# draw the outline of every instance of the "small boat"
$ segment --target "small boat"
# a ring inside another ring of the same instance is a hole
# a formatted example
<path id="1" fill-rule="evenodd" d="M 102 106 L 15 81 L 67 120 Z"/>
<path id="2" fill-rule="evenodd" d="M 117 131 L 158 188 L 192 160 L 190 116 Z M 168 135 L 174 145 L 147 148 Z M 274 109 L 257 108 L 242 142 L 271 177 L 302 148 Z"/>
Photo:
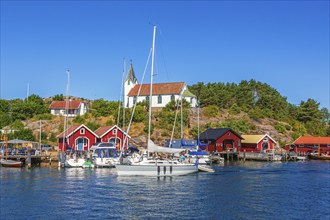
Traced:
<path id="1" fill-rule="evenodd" d="M 5 159 L 1 159 L 0 162 L 3 167 L 22 167 L 22 162 L 20 161 L 11 160 Z"/>
<path id="2" fill-rule="evenodd" d="M 310 154 L 309 157 L 314 160 L 330 160 L 330 155 L 328 154 Z"/>
<path id="3" fill-rule="evenodd" d="M 97 167 L 115 167 L 116 164 L 119 164 L 119 156 L 116 151 L 116 147 L 113 143 L 105 142 L 103 143 L 97 143 L 90 148 L 90 150 L 93 150 L 94 165 Z"/>
<path id="4" fill-rule="evenodd" d="M 198 165 L 198 170 L 204 172 L 209 172 L 213 173 L 216 171 L 214 169 L 209 166 L 203 165 Z"/>
<path id="5" fill-rule="evenodd" d="M 295 158 L 299 161 L 305 161 L 307 159 L 306 156 L 298 156 Z"/>
<path id="6" fill-rule="evenodd" d="M 66 159 L 64 163 L 64 166 L 67 167 L 71 168 L 78 167 L 82 167 L 85 162 L 85 159 L 81 158 L 76 159 L 74 158 L 68 158 L 70 159 Z"/>
<path id="7" fill-rule="evenodd" d="M 86 161 L 82 166 L 82 168 L 94 168 L 94 164 L 90 161 Z"/>
<path id="8" fill-rule="evenodd" d="M 17 161 L 8 159 L 8 138 L 6 134 L 5 135 L 4 137 L 5 141 L 5 147 L 6 149 L 5 158 L 1 158 L 0 163 L 3 167 L 22 167 L 22 165 L 23 165 L 21 161 Z"/>

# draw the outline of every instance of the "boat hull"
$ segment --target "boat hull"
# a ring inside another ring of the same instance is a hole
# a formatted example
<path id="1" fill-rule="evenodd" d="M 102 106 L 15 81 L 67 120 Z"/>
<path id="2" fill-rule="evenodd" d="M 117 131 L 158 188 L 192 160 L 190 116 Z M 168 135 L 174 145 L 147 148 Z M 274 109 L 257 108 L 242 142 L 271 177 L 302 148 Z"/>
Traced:
<path id="1" fill-rule="evenodd" d="M 310 155 L 310 159 L 317 160 L 330 160 L 330 156 L 322 155 Z"/>
<path id="2" fill-rule="evenodd" d="M 80 159 L 69 159 L 65 161 L 64 166 L 67 167 L 82 167 L 85 162 L 85 159 L 78 158 Z"/>
<path id="3" fill-rule="evenodd" d="M 22 167 L 22 162 L 20 161 L 9 160 L 1 159 L 0 162 L 3 167 L 18 167 L 16 168 Z"/>
<path id="4" fill-rule="evenodd" d="M 116 168 L 118 176 L 177 176 L 186 175 L 197 172 L 199 168 L 194 165 L 124 165 L 118 164 L 120 165 L 116 165 Z"/>
<path id="5" fill-rule="evenodd" d="M 115 165 L 119 163 L 119 159 L 117 158 L 95 158 L 94 161 L 95 166 L 98 167 L 107 167 L 112 168 L 110 167 L 115 167 Z"/>

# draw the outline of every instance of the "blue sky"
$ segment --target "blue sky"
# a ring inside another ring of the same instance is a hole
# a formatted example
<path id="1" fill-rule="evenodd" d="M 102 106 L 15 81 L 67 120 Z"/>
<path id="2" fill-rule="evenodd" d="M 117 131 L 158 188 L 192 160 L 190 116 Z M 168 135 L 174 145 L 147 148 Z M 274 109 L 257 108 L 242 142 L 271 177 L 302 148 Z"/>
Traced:
<path id="1" fill-rule="evenodd" d="M 329 108 L 329 1 L 137 1 L 45 1 L 1 1 L 1 70 L 0 95 L 2 99 L 25 98 L 29 84 L 29 93 L 45 97 L 66 93 L 66 70 L 70 68 L 71 80 L 70 95 L 92 99 L 118 100 L 120 96 L 121 79 L 124 57 L 127 65 L 132 61 L 138 80 L 141 80 L 151 45 L 153 28 L 149 23 L 157 24 L 156 61 L 156 73 L 155 82 L 164 82 L 183 81 L 190 85 L 200 82 L 237 82 L 253 79 L 266 83 L 275 88 L 294 105 L 311 98 L 320 102 L 320 106 Z"/>

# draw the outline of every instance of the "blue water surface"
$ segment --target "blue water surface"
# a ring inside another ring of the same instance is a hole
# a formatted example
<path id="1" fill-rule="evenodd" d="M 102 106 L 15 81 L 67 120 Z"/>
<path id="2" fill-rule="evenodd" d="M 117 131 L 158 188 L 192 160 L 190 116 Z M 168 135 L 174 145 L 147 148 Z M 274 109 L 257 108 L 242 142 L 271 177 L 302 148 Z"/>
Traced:
<path id="1" fill-rule="evenodd" d="M 28 169 L 6 168 L 0 168 L 1 179 L 0 186 L 0 219 L 161 219 L 323 219 L 330 219 L 330 163 L 326 161 L 309 161 L 305 162 L 272 163 L 264 162 L 250 162 L 228 163 L 222 166 L 214 166 L 216 173 L 198 173 L 186 176 L 157 178 L 153 177 L 117 177 L 115 169 L 59 169 L 52 167 L 45 167 Z"/>

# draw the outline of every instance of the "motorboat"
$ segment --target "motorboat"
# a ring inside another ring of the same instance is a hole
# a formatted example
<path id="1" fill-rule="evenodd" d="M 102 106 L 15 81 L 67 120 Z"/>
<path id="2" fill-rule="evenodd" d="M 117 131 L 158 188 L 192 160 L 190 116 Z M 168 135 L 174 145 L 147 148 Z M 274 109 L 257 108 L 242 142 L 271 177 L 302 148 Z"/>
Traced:
<path id="1" fill-rule="evenodd" d="M 116 147 L 113 143 L 107 142 L 103 142 L 101 143 L 97 143 L 90 148 L 93 152 L 93 159 L 95 167 L 115 167 L 116 164 L 119 164 L 119 155 L 117 154 Z"/>

